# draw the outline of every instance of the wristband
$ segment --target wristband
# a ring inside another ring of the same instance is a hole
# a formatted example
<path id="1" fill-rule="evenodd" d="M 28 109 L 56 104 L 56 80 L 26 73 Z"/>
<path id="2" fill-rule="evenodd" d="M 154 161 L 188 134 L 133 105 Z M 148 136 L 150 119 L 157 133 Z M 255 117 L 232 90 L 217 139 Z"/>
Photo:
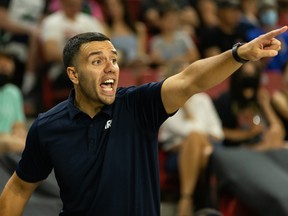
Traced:
<path id="1" fill-rule="evenodd" d="M 238 62 L 243 64 L 249 61 L 249 60 L 244 59 L 239 56 L 237 51 L 239 47 L 243 45 L 244 44 L 246 43 L 237 42 L 239 43 L 234 44 L 232 48 L 232 54 L 235 60 Z"/>

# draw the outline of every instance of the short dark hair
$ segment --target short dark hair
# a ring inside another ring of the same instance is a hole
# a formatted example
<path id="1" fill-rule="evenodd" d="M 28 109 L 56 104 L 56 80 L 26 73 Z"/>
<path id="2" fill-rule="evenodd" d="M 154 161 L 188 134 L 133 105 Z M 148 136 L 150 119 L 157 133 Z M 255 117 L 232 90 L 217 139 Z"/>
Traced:
<path id="1" fill-rule="evenodd" d="M 74 36 L 68 40 L 63 50 L 63 59 L 64 67 L 66 68 L 70 66 L 73 66 L 73 61 L 75 57 L 78 53 L 82 44 L 88 43 L 94 41 L 106 41 L 106 40 L 110 41 L 110 38 L 103 34 L 98 32 L 85 32 L 87 33 L 82 33 Z"/>

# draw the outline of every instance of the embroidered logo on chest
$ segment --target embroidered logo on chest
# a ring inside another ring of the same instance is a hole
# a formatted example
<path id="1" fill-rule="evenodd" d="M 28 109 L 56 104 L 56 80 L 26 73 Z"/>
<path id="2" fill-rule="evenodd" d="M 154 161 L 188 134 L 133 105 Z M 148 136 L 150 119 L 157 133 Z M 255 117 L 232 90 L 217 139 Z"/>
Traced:
<path id="1" fill-rule="evenodd" d="M 111 127 L 112 123 L 112 120 L 108 120 L 106 123 L 105 128 L 105 130 Z"/>

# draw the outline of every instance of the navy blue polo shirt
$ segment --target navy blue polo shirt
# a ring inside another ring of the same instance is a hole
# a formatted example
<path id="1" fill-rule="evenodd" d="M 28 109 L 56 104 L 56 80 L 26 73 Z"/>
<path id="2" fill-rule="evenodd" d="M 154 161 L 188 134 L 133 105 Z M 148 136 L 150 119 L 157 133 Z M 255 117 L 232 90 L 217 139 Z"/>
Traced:
<path id="1" fill-rule="evenodd" d="M 60 215 L 99 216 L 160 216 L 159 176 L 158 167 L 158 130 L 160 126 L 168 117 L 161 100 L 161 90 L 162 82 L 142 85 L 137 87 L 119 88 L 116 95 L 116 100 L 112 105 L 106 106 L 92 119 L 74 106 L 74 92 L 72 91 L 68 99 L 45 113 L 39 115 L 29 130 L 25 149 L 16 171 L 17 175 L 26 182 L 36 182 L 46 178 L 53 168 L 60 188 L 60 193 L 63 204 L 63 209 Z"/>

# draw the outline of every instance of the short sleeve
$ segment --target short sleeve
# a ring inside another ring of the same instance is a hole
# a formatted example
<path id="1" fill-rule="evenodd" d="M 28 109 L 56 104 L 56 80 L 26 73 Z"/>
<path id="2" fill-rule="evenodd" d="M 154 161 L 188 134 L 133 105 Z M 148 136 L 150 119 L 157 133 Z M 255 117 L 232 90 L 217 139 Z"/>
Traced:
<path id="1" fill-rule="evenodd" d="M 52 170 L 52 165 L 46 152 L 43 145 L 40 143 L 38 134 L 37 119 L 32 125 L 29 131 L 27 136 L 26 145 L 19 163 L 16 170 L 17 175 L 23 180 L 29 182 L 37 182 L 43 180 L 48 177 Z"/>

